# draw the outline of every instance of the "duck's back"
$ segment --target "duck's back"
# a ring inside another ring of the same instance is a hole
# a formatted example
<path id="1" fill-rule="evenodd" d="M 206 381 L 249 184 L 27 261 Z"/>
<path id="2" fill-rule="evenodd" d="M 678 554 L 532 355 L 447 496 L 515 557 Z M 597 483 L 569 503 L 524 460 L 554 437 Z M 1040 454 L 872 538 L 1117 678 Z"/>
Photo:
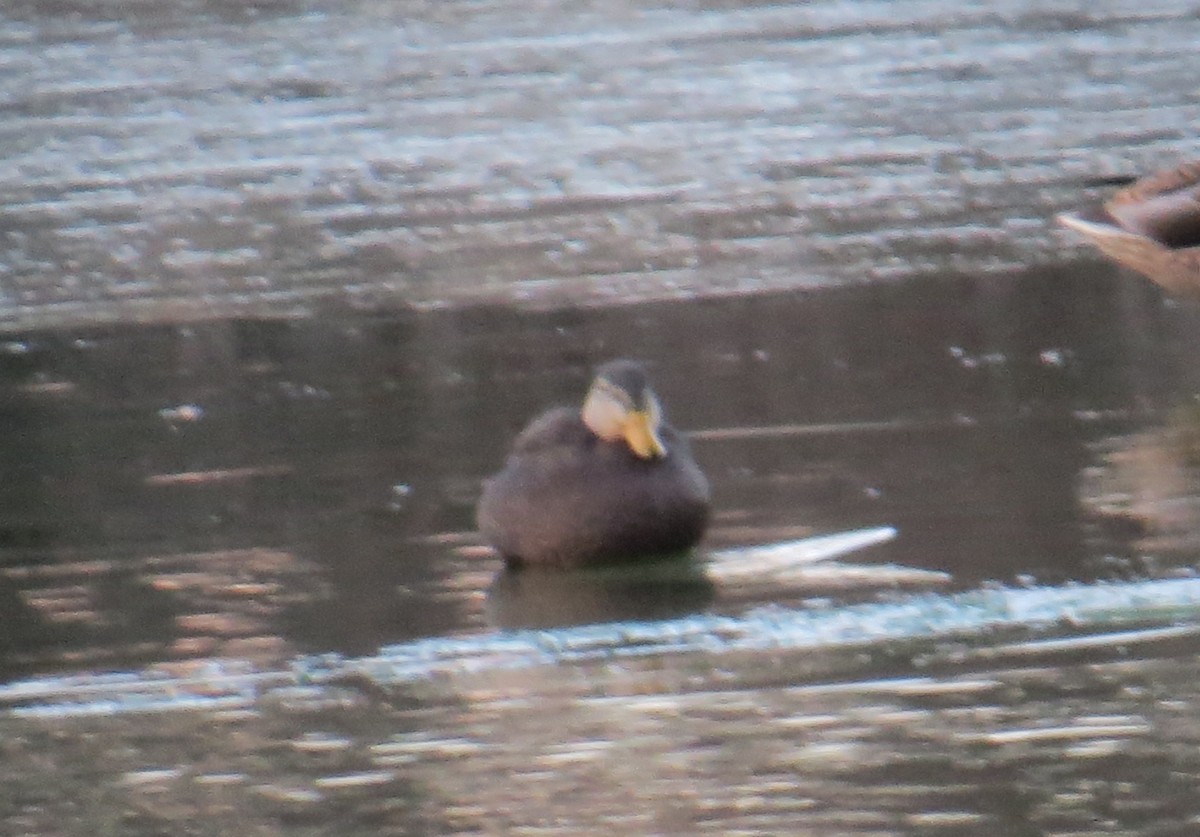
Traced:
<path id="1" fill-rule="evenodd" d="M 638 459 L 624 443 L 599 440 L 585 427 L 577 411 L 560 407 L 537 418 L 518 437 L 503 469 L 485 483 L 476 516 L 481 533 L 512 563 L 578 565 L 679 551 L 693 546 L 704 532 L 708 514 L 708 487 L 683 438 L 668 427 L 659 428 L 668 456 L 649 460 Z"/>

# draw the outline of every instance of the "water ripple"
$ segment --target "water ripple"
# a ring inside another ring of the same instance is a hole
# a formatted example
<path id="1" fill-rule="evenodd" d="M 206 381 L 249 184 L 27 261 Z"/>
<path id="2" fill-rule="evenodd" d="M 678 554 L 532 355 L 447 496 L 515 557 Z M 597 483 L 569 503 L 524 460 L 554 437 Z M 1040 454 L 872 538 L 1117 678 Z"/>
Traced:
<path id="1" fill-rule="evenodd" d="M 1133 645 L 1189 638 L 1200 633 L 1200 579 L 1182 579 L 1019 589 L 997 588 L 954 594 L 919 594 L 885 602 L 821 609 L 757 608 L 741 616 L 700 615 L 656 622 L 634 622 L 429 639 L 384 648 L 372 656 L 348 658 L 333 654 L 296 658 L 287 670 L 259 671 L 244 661 L 214 660 L 196 664 L 184 675 L 154 667 L 138 673 L 39 678 L 0 686 L 0 705 L 15 715 L 52 717 L 195 709 L 235 709 L 252 707 L 265 696 L 283 699 L 302 691 L 310 703 L 339 702 L 347 685 L 384 687 L 531 667 L 624 661 L 690 653 L 711 655 L 800 649 L 859 650 L 952 639 L 972 649 L 968 656 L 1031 655 L 1120 649 Z M 938 660 L 954 662 L 944 652 Z"/>

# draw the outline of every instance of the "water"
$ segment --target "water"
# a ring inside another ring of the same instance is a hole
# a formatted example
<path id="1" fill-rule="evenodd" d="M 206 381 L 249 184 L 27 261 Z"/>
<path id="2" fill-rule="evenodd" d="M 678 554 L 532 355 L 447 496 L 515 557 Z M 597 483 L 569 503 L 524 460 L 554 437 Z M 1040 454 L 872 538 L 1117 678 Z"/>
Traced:
<path id="1" fill-rule="evenodd" d="M 1196 14 L 1174 0 L 1078 4 L 798 3 L 535 4 L 526 15 L 493 0 L 139 4 L 33 0 L 0 11 L 0 215 L 0 834 L 106 834 L 1194 834 L 1200 824 L 1197 641 L 1197 311 L 1167 305 L 1143 282 L 1102 267 L 1084 244 L 1047 221 L 1179 156 L 1194 133 Z M 714 486 L 717 520 L 692 561 L 580 574 L 504 574 L 471 532 L 473 497 L 523 422 L 550 402 L 578 400 L 592 363 L 623 354 L 648 360 L 673 420 L 688 431 Z M 846 557 L 781 570 L 755 545 L 889 526 L 896 535 Z"/>
<path id="2" fill-rule="evenodd" d="M 1197 821 L 1198 514 L 1195 309 L 1168 305 L 1129 276 L 1039 272 L 1003 279 L 944 279 L 816 292 L 526 313 L 492 307 L 362 312 L 332 309 L 321 318 L 86 328 L 11 334 L 1 348 L 4 485 L 0 489 L 0 657 L 6 824 L 18 833 L 160 833 L 202 819 L 216 832 L 456 833 L 733 833 L 739 830 L 866 834 L 1188 833 Z M 578 400 L 593 363 L 616 355 L 646 359 L 673 423 L 689 431 L 714 488 L 715 526 L 697 557 L 653 570 L 508 575 L 471 530 L 475 493 L 525 419 L 549 403 Z M 897 536 L 836 562 L 777 577 L 745 572 L 754 544 L 888 525 Z"/>
<path id="3" fill-rule="evenodd" d="M 674 423 L 693 432 L 699 459 L 713 481 L 716 516 L 708 547 L 730 547 L 879 525 L 898 526 L 899 537 L 868 560 L 950 572 L 956 585 L 1135 577 L 1191 564 L 1195 474 L 1171 458 L 1171 406 L 1187 401 L 1186 346 L 1169 336 L 1187 322 L 1125 286 L 1032 276 L 1022 283 L 937 281 L 926 285 L 538 314 L 488 308 L 35 333 L 12 336 L 5 348 L 5 479 L 1 535 L 11 617 L 4 662 L 9 673 L 219 656 L 247 657 L 274 664 L 309 651 L 359 653 L 405 639 L 477 631 L 489 626 L 487 599 L 536 582 L 495 579 L 497 563 L 481 556 L 471 514 L 480 478 L 498 466 L 509 441 L 527 419 L 549 403 L 577 401 L 594 362 L 620 354 L 646 358 Z M 649 594 L 645 606 L 667 613 L 709 608 L 732 613 L 761 600 L 781 601 L 780 589 L 710 591 L 700 577 Z M 598 594 L 612 579 L 583 584 L 590 620 L 640 615 L 627 595 Z M 804 601 L 813 591 L 783 591 L 783 603 Z M 1140 468 L 1137 457 L 1163 459 Z"/>

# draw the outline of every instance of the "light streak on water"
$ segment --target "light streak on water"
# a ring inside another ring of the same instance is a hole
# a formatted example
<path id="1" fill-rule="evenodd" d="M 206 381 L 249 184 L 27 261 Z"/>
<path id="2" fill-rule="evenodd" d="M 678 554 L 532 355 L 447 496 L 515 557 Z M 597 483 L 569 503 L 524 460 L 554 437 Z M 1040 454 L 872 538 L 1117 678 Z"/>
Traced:
<path id="1" fill-rule="evenodd" d="M 626 661 L 681 654 L 725 655 L 740 652 L 884 648 L 896 643 L 948 639 L 981 645 L 978 653 L 987 654 L 992 635 L 1020 628 L 1038 635 L 1015 645 L 1009 632 L 991 653 L 1029 654 L 1123 647 L 1139 643 L 1190 637 L 1200 633 L 1200 578 L 1017 589 L 995 588 L 952 594 L 919 594 L 888 601 L 819 609 L 757 608 L 739 616 L 701 615 L 656 622 L 633 622 L 428 639 L 383 648 L 375 655 L 353 659 L 335 655 L 296 658 L 288 670 L 258 671 L 241 660 L 211 660 L 188 676 L 169 676 L 153 669 L 138 673 L 78 675 L 32 679 L 0 686 L 0 705 L 15 715 L 53 717 L 197 709 L 235 710 L 253 707 L 264 696 L 328 701 L 331 689 L 363 679 L 384 686 L 530 667 Z"/>

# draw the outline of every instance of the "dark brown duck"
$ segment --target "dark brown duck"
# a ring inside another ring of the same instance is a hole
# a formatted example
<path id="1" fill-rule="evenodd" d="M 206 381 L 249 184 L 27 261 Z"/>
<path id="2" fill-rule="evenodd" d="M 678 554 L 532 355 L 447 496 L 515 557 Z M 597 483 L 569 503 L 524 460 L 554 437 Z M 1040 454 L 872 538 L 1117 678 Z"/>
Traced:
<path id="1" fill-rule="evenodd" d="M 581 566 L 684 551 L 694 545 L 705 531 L 709 509 L 708 483 L 693 458 L 685 438 L 668 425 L 642 365 L 622 359 L 599 367 L 581 408 L 553 408 L 532 421 L 516 439 L 502 470 L 485 481 L 477 509 L 477 522 L 482 535 L 513 565 Z"/>
<path id="2" fill-rule="evenodd" d="M 1193 161 L 1178 168 L 1157 173 L 1144 178 L 1118 192 L 1101 206 L 1077 213 L 1060 215 L 1059 221 L 1089 238 L 1105 255 L 1122 265 L 1142 273 L 1173 294 L 1200 299 L 1200 161 Z"/>

